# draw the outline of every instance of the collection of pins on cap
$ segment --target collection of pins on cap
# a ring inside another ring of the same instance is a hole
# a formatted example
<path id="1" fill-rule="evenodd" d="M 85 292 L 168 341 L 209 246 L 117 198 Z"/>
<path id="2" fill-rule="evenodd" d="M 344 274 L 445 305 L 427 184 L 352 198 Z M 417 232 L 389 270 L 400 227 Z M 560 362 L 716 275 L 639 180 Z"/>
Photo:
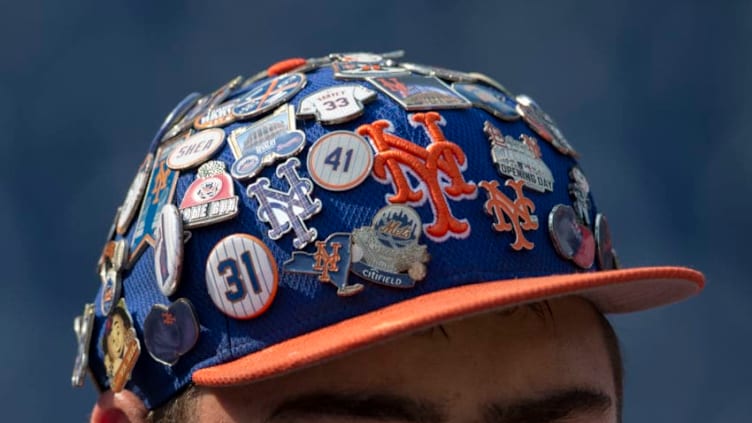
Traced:
<path id="1" fill-rule="evenodd" d="M 122 293 L 121 273 L 133 265 L 148 244 L 154 248 L 154 269 L 159 290 L 168 297 L 178 293 L 184 248 L 192 230 L 237 216 L 239 197 L 235 195 L 233 179 L 248 183 L 246 195 L 257 203 L 257 219 L 269 224 L 268 237 L 275 240 L 291 232 L 295 250 L 283 266 L 283 271 L 317 275 L 317 280 L 335 285 L 337 295 L 348 296 L 364 291 L 365 285 L 348 281 L 351 272 L 366 281 L 394 288 L 410 288 L 427 276 L 428 248 L 419 242 L 422 234 L 436 242 L 469 236 L 469 222 L 454 217 L 446 201 L 476 197 L 480 187 L 488 194 L 482 208 L 491 218 L 494 231 L 515 233 L 509 246 L 516 251 L 535 248 L 524 233 L 540 228 L 533 201 L 524 194 L 524 188 L 543 193 L 553 191 L 554 177 L 542 157 L 537 138 L 525 135 L 515 139 L 487 121 L 481 129 L 490 141 L 490 157 L 515 199 L 501 191 L 499 181 L 468 182 L 464 180 L 465 156 L 460 146 L 445 138 L 439 125 L 447 124 L 436 110 L 478 107 L 505 121 L 524 120 L 531 130 L 560 153 L 575 157 L 575 151 L 547 114 L 529 96 L 514 96 L 499 83 L 484 75 L 401 62 L 402 50 L 383 54 L 349 53 L 297 61 L 299 66 L 274 74 L 263 71 L 245 80 L 238 76 L 209 95 L 190 94 L 168 115 L 129 188 L 123 205 L 119 209 L 97 267 L 102 283 L 98 309 L 106 318 L 101 347 L 110 388 L 116 392 L 124 388 L 142 349 Z M 208 256 L 205 276 L 208 294 L 218 309 L 232 318 L 251 319 L 269 308 L 276 294 L 279 276 L 276 262 L 269 248 L 258 238 L 245 234 L 233 234 L 219 241 Z M 548 215 L 548 232 L 557 254 L 587 270 L 597 261 L 602 270 L 619 268 L 605 216 L 598 214 L 591 225 L 588 181 L 576 165 L 569 171 L 572 205 L 557 204 Z M 396 191 L 373 217 L 371 225 L 347 232 L 336 232 L 319 241 L 316 228 L 306 226 L 306 220 L 323 209 L 321 201 L 313 197 L 314 185 L 334 192 L 357 188 L 370 174 Z M 171 367 L 197 343 L 200 328 L 191 302 L 181 297 L 170 304 L 155 304 L 145 318 L 143 330 L 144 345 L 152 359 Z M 391 132 L 392 122 L 381 120 L 361 126 L 355 131 L 331 130 L 311 144 L 307 158 L 308 179 L 299 175 L 300 160 L 296 156 L 306 147 L 306 134 L 296 128 L 296 120 L 313 119 L 328 126 L 349 122 L 362 115 L 369 102 L 374 101 L 379 90 L 411 113 L 408 124 L 425 129 L 434 152 L 445 159 L 431 163 L 426 149 Z M 96 307 L 88 303 L 73 323 L 79 346 L 71 382 L 75 387 L 84 384 Z M 347 83 L 323 88 L 301 99 L 296 107 L 288 102 L 307 84 L 306 72 L 330 65 L 335 78 Z M 198 167 L 195 178 L 177 207 L 172 202 L 180 171 Z M 411 206 L 426 193 L 436 220 L 425 225 Z M 269 178 L 257 176 L 265 167 L 276 165 L 275 175 L 288 191 L 273 190 Z M 235 160 L 228 171 L 224 162 L 211 159 L 227 141 Z M 223 126 L 258 117 L 226 134 Z M 414 189 L 405 172 L 405 167 L 424 185 Z M 135 228 L 129 242 L 114 235 L 127 235 L 135 218 Z M 373 88 L 347 82 L 365 79 Z"/>

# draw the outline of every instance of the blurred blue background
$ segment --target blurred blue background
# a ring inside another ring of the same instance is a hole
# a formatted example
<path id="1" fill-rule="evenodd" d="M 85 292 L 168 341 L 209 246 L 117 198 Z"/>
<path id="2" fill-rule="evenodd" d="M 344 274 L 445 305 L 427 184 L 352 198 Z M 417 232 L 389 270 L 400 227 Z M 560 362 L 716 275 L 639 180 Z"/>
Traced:
<path id="1" fill-rule="evenodd" d="M 71 322 L 99 287 L 94 268 L 107 231 L 151 139 L 167 112 L 189 91 L 209 92 L 239 73 L 248 76 L 283 58 L 321 56 L 333 51 L 385 51 L 402 48 L 410 61 L 487 73 L 515 92 L 532 95 L 555 119 L 579 153 L 600 207 L 608 216 L 623 265 L 686 264 L 705 271 L 710 282 L 704 294 L 682 304 L 613 319 L 624 345 L 627 366 L 625 422 L 749 422 L 752 414 L 752 285 L 749 278 L 752 224 L 752 3 L 746 1 L 608 2 L 369 1 L 232 3 L 221 1 L 131 1 L 125 2 L 28 0 L 3 7 L 3 23 L 0 27 L 0 128 L 3 164 L 0 168 L 0 258 L 4 272 L 0 302 L 3 332 L 0 372 L 3 421 L 85 421 L 97 395 L 89 380 L 84 389 L 72 390 L 69 383 L 76 345 Z"/>

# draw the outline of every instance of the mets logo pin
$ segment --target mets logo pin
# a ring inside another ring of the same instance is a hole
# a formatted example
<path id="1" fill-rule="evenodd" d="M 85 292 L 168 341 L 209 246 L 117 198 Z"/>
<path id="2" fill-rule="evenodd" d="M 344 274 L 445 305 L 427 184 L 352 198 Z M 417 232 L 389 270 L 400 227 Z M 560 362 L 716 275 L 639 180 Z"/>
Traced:
<path id="1" fill-rule="evenodd" d="M 563 154 L 571 156 L 577 156 L 576 152 L 558 128 L 551 117 L 530 97 L 523 95 L 516 96 L 517 110 L 531 129 L 546 141 L 552 144 L 557 150 Z"/>
<path id="2" fill-rule="evenodd" d="M 304 74 L 299 73 L 281 75 L 262 83 L 236 99 L 236 104 L 232 111 L 236 118 L 241 119 L 246 119 L 257 116 L 270 110 L 287 101 L 300 91 L 306 85 L 306 78 Z"/>

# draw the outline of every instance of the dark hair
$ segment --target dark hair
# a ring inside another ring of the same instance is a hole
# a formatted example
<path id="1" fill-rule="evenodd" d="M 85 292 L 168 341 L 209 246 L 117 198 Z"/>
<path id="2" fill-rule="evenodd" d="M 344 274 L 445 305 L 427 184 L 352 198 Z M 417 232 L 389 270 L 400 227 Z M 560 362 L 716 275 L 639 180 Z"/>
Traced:
<path id="1" fill-rule="evenodd" d="M 105 342 L 102 343 L 103 350 L 105 357 L 108 353 L 108 342 L 105 341 L 111 332 L 112 328 L 112 320 L 115 316 L 119 316 L 123 322 L 126 330 L 132 328 L 132 323 L 130 318 L 124 309 L 120 307 L 115 307 L 112 312 L 113 313 L 107 320 L 105 324 L 105 329 L 104 336 Z"/>
<path id="2" fill-rule="evenodd" d="M 191 383 L 185 390 L 165 404 L 149 412 L 146 419 L 148 423 L 190 423 L 195 421 L 195 409 L 199 388 Z M 617 416 L 618 422 L 622 422 L 623 394 L 623 365 L 620 347 L 616 333 L 608 320 L 601 312 L 596 310 L 597 317 L 601 327 L 611 365 L 615 388 Z M 532 311 L 541 318 L 552 317 L 552 311 L 548 301 L 544 301 L 521 306 Z M 500 311 L 503 314 L 511 314 L 520 307 L 514 307 Z M 442 325 L 438 325 L 428 330 L 432 331 L 438 329 L 446 336 L 448 336 Z"/>

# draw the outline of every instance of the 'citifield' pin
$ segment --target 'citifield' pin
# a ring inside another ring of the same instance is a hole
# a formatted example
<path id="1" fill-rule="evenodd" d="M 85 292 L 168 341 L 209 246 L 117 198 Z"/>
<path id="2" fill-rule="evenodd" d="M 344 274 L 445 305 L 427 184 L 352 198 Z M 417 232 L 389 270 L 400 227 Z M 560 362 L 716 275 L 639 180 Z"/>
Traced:
<path id="1" fill-rule="evenodd" d="M 373 152 L 368 142 L 358 134 L 348 131 L 334 131 L 326 134 L 317 140 L 310 148 L 307 161 L 308 172 L 316 184 L 328 190 L 335 191 L 342 191 L 354 188 L 359 185 L 367 178 L 371 171 L 373 163 Z"/>
<path id="2" fill-rule="evenodd" d="M 120 299 L 112 313 L 105 322 L 105 329 L 101 347 L 103 351 L 105 368 L 111 390 L 116 393 L 122 391 L 130 377 L 140 354 L 141 347 L 134 328 L 132 318 L 128 310 L 124 299 Z"/>
<path id="3" fill-rule="evenodd" d="M 562 257 L 573 262 L 583 269 L 589 269 L 593 264 L 595 257 L 595 241 L 592 233 L 589 228 L 580 222 L 574 210 L 569 205 L 557 204 L 552 210 L 549 215 L 548 221 L 549 233 L 553 244 L 558 254 Z"/>
<path id="4" fill-rule="evenodd" d="M 320 90 L 302 99 L 298 106 L 297 117 L 302 119 L 314 117 L 320 122 L 327 125 L 347 122 L 359 116 L 363 113 L 363 104 L 371 101 L 376 98 L 376 92 L 360 85 L 338 85 Z"/>
<path id="5" fill-rule="evenodd" d="M 77 340 L 77 353 L 72 374 L 71 381 L 73 387 L 83 387 L 85 376 L 88 366 L 88 356 L 91 340 L 95 314 L 95 309 L 94 304 L 85 304 L 82 316 L 77 316 L 74 320 L 74 330 Z"/>
<path id="6" fill-rule="evenodd" d="M 416 211 L 407 206 L 399 205 L 388 205 L 379 210 L 372 219 L 372 225 L 353 230 L 352 263 L 351 271 L 362 278 L 377 284 L 398 288 L 412 288 L 416 282 L 424 279 L 427 272 L 426 264 L 430 258 L 426 246 L 418 243 L 422 230 L 422 226 L 420 218 Z"/>
<path id="7" fill-rule="evenodd" d="M 249 319 L 257 316 L 264 312 L 272 303 L 278 287 L 278 272 L 275 260 L 271 252 L 261 240 L 246 234 L 233 234 L 219 241 L 209 254 L 206 265 L 205 278 L 209 294 L 216 307 L 225 314 L 236 319 Z"/>
<path id="8" fill-rule="evenodd" d="M 162 210 L 159 219 L 156 234 L 156 244 L 154 248 L 154 267 L 157 285 L 162 293 L 166 296 L 173 295 L 176 291 L 179 283 L 183 260 L 183 228 L 181 215 L 177 208 L 172 204 L 166 204 Z"/>
<path id="9" fill-rule="evenodd" d="M 210 161 L 200 166 L 197 172 L 197 177 L 188 188 L 180 204 L 180 212 L 186 229 L 194 228 L 230 219 L 236 216 L 238 212 L 238 196 L 234 195 L 234 184 L 232 178 L 225 171 L 225 163 L 220 161 Z"/>
<path id="10" fill-rule="evenodd" d="M 158 362 L 171 366 L 178 362 L 180 357 L 188 352 L 195 346 L 199 336 L 199 325 L 192 305 L 189 300 L 182 298 L 168 306 L 161 304 L 154 304 L 145 319 L 143 324 L 144 344 L 151 357 Z"/>

